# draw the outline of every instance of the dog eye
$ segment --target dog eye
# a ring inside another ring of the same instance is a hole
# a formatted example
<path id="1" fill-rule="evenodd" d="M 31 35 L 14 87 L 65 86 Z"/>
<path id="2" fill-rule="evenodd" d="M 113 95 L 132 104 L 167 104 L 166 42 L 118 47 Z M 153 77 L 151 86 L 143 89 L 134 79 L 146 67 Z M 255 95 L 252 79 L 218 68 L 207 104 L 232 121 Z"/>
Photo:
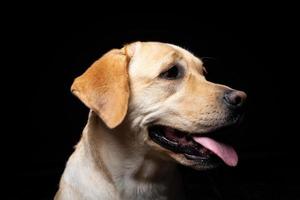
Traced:
<path id="1" fill-rule="evenodd" d="M 168 71 L 162 72 L 159 76 L 159 77 L 164 79 L 173 80 L 178 79 L 182 77 L 182 72 L 181 68 L 177 65 L 174 65 L 174 66 L 167 70 Z"/>

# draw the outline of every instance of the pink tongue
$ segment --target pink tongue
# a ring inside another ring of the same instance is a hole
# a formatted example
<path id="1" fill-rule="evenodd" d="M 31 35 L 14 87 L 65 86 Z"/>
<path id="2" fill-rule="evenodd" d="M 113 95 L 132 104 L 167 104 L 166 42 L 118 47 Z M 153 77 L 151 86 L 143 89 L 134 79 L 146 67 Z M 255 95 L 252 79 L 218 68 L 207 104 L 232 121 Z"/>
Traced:
<path id="1" fill-rule="evenodd" d="M 216 141 L 210 138 L 206 137 L 193 137 L 194 141 L 200 144 L 214 153 L 222 159 L 227 165 L 232 166 L 236 166 L 238 162 L 238 156 L 236 152 L 233 148 L 233 147 L 227 145 Z"/>

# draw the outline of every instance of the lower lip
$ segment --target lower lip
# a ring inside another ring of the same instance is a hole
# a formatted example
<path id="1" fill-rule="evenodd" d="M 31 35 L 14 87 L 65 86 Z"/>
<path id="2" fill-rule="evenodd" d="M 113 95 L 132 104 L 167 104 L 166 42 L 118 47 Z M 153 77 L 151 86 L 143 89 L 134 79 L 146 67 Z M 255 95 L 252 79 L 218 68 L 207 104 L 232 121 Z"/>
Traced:
<path id="1" fill-rule="evenodd" d="M 210 158 L 209 154 L 208 156 L 198 156 L 187 154 L 183 154 L 185 157 L 186 158 L 190 160 L 195 160 L 193 161 L 202 160 L 206 160 L 210 159 Z"/>

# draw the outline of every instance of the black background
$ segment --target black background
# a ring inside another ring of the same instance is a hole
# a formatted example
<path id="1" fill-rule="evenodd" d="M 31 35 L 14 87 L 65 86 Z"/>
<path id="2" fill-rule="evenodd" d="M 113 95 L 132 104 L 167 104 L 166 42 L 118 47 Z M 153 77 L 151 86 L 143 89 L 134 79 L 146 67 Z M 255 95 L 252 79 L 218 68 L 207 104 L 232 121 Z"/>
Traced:
<path id="1" fill-rule="evenodd" d="M 185 186 L 189 199 L 249 199 L 253 200 L 280 199 L 296 199 L 300 194 L 300 184 L 295 181 L 299 178 L 294 133 L 283 127 L 283 97 L 285 93 L 283 79 L 288 73 L 281 59 L 286 52 L 285 46 L 291 35 L 288 28 L 289 21 L 283 18 L 277 12 L 269 13 L 265 10 L 261 13 L 257 11 L 230 13 L 218 13 L 222 16 L 215 17 L 213 13 L 201 16 L 196 12 L 185 14 L 178 12 L 164 13 L 129 13 L 108 15 L 95 13 L 90 18 L 76 10 L 67 14 L 63 11 L 51 10 L 45 13 L 41 8 L 38 12 L 22 13 L 15 21 L 8 23 L 9 31 L 5 38 L 12 56 L 8 58 L 10 72 L 3 74 L 3 78 L 11 77 L 4 83 L 10 86 L 8 96 L 14 110 L 9 118 L 10 139 L 8 156 L 14 172 L 12 182 L 7 185 L 12 190 L 11 195 L 17 199 L 49 199 L 53 198 L 66 162 L 79 138 L 87 119 L 88 110 L 70 92 L 70 87 L 74 78 L 80 74 L 104 53 L 113 48 L 119 48 L 123 45 L 136 40 L 169 42 L 186 48 L 203 59 L 208 71 L 208 80 L 225 84 L 237 89 L 243 90 L 248 94 L 247 111 L 244 121 L 237 133 L 238 142 L 237 147 L 241 159 L 237 168 L 221 168 L 207 172 L 200 172 L 180 167 L 184 177 Z"/>

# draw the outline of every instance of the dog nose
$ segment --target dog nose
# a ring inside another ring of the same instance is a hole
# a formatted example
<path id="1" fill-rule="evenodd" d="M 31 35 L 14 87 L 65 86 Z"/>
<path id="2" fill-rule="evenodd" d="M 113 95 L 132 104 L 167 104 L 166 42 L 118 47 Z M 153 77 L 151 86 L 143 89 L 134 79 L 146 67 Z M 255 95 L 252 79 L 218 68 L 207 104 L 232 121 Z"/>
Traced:
<path id="1" fill-rule="evenodd" d="M 225 91 L 224 99 L 225 103 L 231 107 L 234 108 L 238 108 L 242 106 L 243 106 L 243 105 L 245 101 L 247 96 L 245 92 L 236 90 L 230 90 L 226 92 Z"/>

